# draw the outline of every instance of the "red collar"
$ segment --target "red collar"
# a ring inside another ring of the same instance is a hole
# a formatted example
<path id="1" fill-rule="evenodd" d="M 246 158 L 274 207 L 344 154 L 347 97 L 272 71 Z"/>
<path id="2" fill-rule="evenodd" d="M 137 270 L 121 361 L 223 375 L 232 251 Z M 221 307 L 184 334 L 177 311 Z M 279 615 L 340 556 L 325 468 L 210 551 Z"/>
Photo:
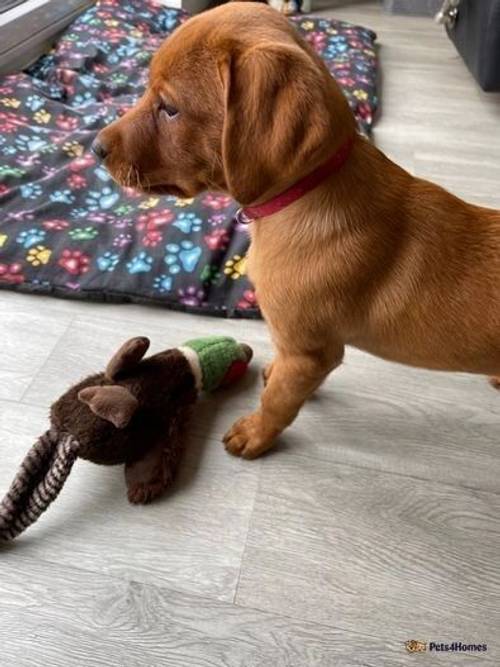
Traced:
<path id="1" fill-rule="evenodd" d="M 354 136 L 351 136 L 328 160 L 285 190 L 266 202 L 254 206 L 242 207 L 236 213 L 236 218 L 239 223 L 244 224 L 250 223 L 257 219 L 269 216 L 280 211 L 302 197 L 315 188 L 329 176 L 340 169 L 345 163 L 349 157 L 354 143 Z"/>

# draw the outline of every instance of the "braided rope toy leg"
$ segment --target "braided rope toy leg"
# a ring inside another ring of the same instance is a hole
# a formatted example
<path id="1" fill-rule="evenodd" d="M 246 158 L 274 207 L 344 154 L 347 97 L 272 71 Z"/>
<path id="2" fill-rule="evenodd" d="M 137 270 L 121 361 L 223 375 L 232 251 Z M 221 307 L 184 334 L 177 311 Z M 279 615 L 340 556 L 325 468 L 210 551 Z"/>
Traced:
<path id="1" fill-rule="evenodd" d="M 66 480 L 78 455 L 79 443 L 73 436 L 66 434 L 59 436 L 48 431 L 39 438 L 32 447 L 21 464 L 20 468 L 7 493 L 0 504 L 0 540 L 12 540 L 38 519 L 58 495 Z"/>

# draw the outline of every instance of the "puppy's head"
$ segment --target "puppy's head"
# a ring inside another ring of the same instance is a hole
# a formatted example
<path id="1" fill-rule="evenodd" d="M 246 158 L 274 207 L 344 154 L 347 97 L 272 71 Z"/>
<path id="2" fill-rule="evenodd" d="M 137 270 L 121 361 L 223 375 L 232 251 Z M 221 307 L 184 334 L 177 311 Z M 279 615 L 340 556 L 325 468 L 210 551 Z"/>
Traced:
<path id="1" fill-rule="evenodd" d="M 137 187 L 145 192 L 191 197 L 206 189 L 228 192 L 243 204 L 255 203 L 281 190 L 319 164 L 354 130 L 354 120 L 344 96 L 319 58 L 300 37 L 285 18 L 265 5 L 243 2 L 234 2 L 196 16 L 185 23 L 163 44 L 152 61 L 149 86 L 135 107 L 98 134 L 95 147 L 116 180 L 124 186 Z"/>

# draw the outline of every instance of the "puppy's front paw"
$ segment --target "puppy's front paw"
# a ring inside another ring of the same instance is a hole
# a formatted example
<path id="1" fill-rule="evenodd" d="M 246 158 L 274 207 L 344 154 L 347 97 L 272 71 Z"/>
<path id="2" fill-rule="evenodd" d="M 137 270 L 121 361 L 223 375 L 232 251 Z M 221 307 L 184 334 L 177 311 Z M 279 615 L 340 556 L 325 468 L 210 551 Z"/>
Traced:
<path id="1" fill-rule="evenodd" d="M 237 421 L 226 434 L 223 439 L 224 444 L 227 451 L 236 456 L 240 456 L 247 459 L 251 459 L 255 458 L 270 448 L 273 444 L 273 438 L 265 436 L 261 417 L 258 413 L 254 413 Z"/>

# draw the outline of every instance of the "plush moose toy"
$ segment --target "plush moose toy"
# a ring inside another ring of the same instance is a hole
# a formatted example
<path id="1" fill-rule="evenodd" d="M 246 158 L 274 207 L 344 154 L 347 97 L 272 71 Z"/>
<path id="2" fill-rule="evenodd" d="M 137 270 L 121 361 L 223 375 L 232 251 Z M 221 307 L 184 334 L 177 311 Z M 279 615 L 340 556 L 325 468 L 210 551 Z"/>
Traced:
<path id="1" fill-rule="evenodd" d="M 162 494 L 173 480 L 183 447 L 185 428 L 192 406 L 201 390 L 209 391 L 232 382 L 244 374 L 252 356 L 252 348 L 229 337 L 216 336 L 191 340 L 177 348 L 168 350 L 143 359 L 150 342 L 146 337 L 133 338 L 126 342 L 110 360 L 104 373 L 90 376 L 72 387 L 52 405 L 50 416 L 51 427 L 29 450 L 8 492 L 0 504 L 0 540 L 11 540 L 33 523 L 58 495 L 77 457 L 101 464 L 125 464 L 125 476 L 129 502 L 146 503 Z"/>

